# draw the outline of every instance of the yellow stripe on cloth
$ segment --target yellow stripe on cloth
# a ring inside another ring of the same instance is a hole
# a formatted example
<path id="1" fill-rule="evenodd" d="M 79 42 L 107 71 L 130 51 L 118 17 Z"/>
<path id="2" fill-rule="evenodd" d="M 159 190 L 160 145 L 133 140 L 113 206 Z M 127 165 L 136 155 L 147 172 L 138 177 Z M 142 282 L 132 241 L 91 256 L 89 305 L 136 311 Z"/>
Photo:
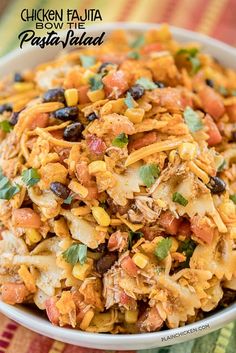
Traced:
<path id="1" fill-rule="evenodd" d="M 47 353 L 62 353 L 66 345 L 63 343 L 58 341 L 54 341 L 54 342 L 49 352 Z"/>
<path id="2" fill-rule="evenodd" d="M 147 7 L 147 2 L 144 0 L 139 0 L 135 6 L 125 20 L 128 22 L 131 21 L 139 22 L 143 22 L 148 21 L 149 9 L 153 7 L 155 3 L 155 0 L 150 0 L 148 1 L 148 5 Z"/>
<path id="3" fill-rule="evenodd" d="M 220 333 L 217 339 L 215 347 L 212 353 L 225 353 L 232 333 L 234 327 L 234 323 L 232 322 L 220 330 Z"/>
<path id="4" fill-rule="evenodd" d="M 220 16 L 224 7 L 226 6 L 227 0 L 210 0 L 208 5 L 206 8 L 198 27 L 195 30 L 209 35 L 212 31 Z"/>

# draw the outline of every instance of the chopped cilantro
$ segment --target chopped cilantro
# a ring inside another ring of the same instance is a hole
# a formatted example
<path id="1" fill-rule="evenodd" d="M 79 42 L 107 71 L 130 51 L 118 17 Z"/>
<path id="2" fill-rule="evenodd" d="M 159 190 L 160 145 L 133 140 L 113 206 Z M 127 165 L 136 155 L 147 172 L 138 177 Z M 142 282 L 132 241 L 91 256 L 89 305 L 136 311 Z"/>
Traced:
<path id="1" fill-rule="evenodd" d="M 73 200 L 73 197 L 74 196 L 70 195 L 62 202 L 65 204 L 70 205 Z"/>
<path id="2" fill-rule="evenodd" d="M 219 86 L 218 88 L 218 92 L 223 96 L 227 96 L 229 92 L 228 91 L 224 86 Z"/>
<path id="3" fill-rule="evenodd" d="M 155 255 L 159 258 L 157 259 L 162 260 L 166 258 L 171 247 L 172 243 L 172 239 L 167 237 L 167 238 L 162 239 L 157 245 L 155 251 Z"/>
<path id="4" fill-rule="evenodd" d="M 148 164 L 141 167 L 140 167 L 139 171 L 139 175 L 145 186 L 150 187 L 153 185 L 157 177 L 159 176 L 160 172 L 159 166 L 155 164 Z"/>
<path id="5" fill-rule="evenodd" d="M 128 143 L 128 138 L 126 134 L 125 133 L 121 133 L 115 137 L 112 141 L 112 145 L 117 147 L 121 148 L 125 147 Z"/>
<path id="6" fill-rule="evenodd" d="M 135 51 L 131 51 L 133 52 L 129 52 L 127 55 L 128 58 L 137 60 L 141 57 L 140 56 L 139 52 Z"/>
<path id="7" fill-rule="evenodd" d="M 199 52 L 200 51 L 196 48 L 183 48 L 178 51 L 177 51 L 176 55 L 186 55 L 187 60 L 190 61 L 192 67 L 191 74 L 196 74 L 200 68 L 201 65 L 200 62 L 199 58 L 197 56 Z"/>
<path id="8" fill-rule="evenodd" d="M 0 172 L 0 199 L 10 200 L 14 195 L 20 191 L 20 187 L 17 184 L 13 185 L 7 177 L 3 175 L 1 169 Z"/>
<path id="9" fill-rule="evenodd" d="M 90 88 L 91 91 L 95 91 L 103 88 L 102 77 L 102 75 L 100 74 L 95 74 L 95 75 L 89 78 L 89 82 Z"/>
<path id="10" fill-rule="evenodd" d="M 195 132 L 198 131 L 203 128 L 203 124 L 200 118 L 196 112 L 190 107 L 188 105 L 185 110 L 183 115 L 186 123 L 188 127 L 191 132 Z"/>
<path id="11" fill-rule="evenodd" d="M 141 35 L 135 39 L 131 44 L 130 46 L 133 48 L 139 48 L 145 44 L 145 40 L 144 35 Z"/>
<path id="12" fill-rule="evenodd" d="M 91 56 L 81 55 L 80 58 L 81 63 L 84 68 L 89 68 L 89 67 L 94 65 L 96 61 L 96 58 L 93 56 Z"/>
<path id="13" fill-rule="evenodd" d="M 87 257 L 87 246 L 83 244 L 72 244 L 67 250 L 62 253 L 62 255 L 66 262 L 67 262 L 73 265 L 77 264 L 78 262 L 83 265 L 86 261 Z"/>
<path id="14" fill-rule="evenodd" d="M 188 200 L 183 197 L 183 195 L 178 192 L 175 192 L 172 197 L 172 201 L 178 203 L 183 206 L 185 207 L 188 203 Z"/>
<path id="15" fill-rule="evenodd" d="M 125 101 L 125 103 L 128 108 L 133 108 L 134 106 L 134 101 L 130 92 L 127 92 L 127 93 L 124 103 Z"/>
<path id="16" fill-rule="evenodd" d="M 129 245 L 129 249 L 133 248 L 132 247 L 133 241 L 135 241 L 135 242 L 142 237 L 143 237 L 144 234 L 143 233 L 139 231 L 133 232 L 134 231 L 129 231 L 129 236 L 128 234 L 129 238 L 128 237 Z"/>
<path id="17" fill-rule="evenodd" d="M 8 133 L 9 132 L 13 129 L 13 128 L 9 121 L 8 120 L 4 120 L 0 122 L 0 129 L 3 131 Z"/>
<path id="18" fill-rule="evenodd" d="M 34 185 L 39 182 L 40 178 L 40 177 L 38 173 L 37 169 L 33 168 L 29 168 L 31 169 L 24 170 L 22 173 L 22 180 L 26 185 L 30 187 Z"/>
<path id="19" fill-rule="evenodd" d="M 180 245 L 177 251 L 183 253 L 186 257 L 186 258 L 185 262 L 181 264 L 181 267 L 189 267 L 189 262 L 192 255 L 196 246 L 196 243 L 191 239 L 185 239 Z"/>
<path id="20" fill-rule="evenodd" d="M 233 194 L 228 197 L 234 202 L 235 205 L 236 203 L 236 194 Z"/>
<path id="21" fill-rule="evenodd" d="M 152 90 L 156 88 L 157 88 L 157 86 L 154 82 L 149 79 L 145 77 L 143 77 L 139 78 L 136 82 L 136 84 L 140 84 L 144 89 L 148 90 Z"/>

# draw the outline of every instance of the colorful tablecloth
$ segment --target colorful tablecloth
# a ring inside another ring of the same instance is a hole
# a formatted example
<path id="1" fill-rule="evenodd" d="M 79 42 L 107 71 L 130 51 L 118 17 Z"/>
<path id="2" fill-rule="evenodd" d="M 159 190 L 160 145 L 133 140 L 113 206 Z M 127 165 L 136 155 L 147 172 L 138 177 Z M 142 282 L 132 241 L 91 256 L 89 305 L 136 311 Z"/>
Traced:
<path id="1" fill-rule="evenodd" d="M 30 29 L 30 23 L 23 22 L 20 17 L 20 12 L 25 8 L 44 9 L 76 8 L 81 12 L 85 9 L 99 8 L 103 18 L 104 23 L 113 21 L 142 22 L 153 22 L 157 23 L 166 22 L 176 26 L 198 31 L 217 38 L 234 46 L 236 45 L 236 0 L 109 0 L 20 0 L 0 0 L 0 13 L 2 10 L 2 15 L 0 18 L 0 56 L 4 55 L 18 45 L 17 35 L 23 30 Z M 36 334 L 11 321 L 7 318 L 0 314 L 0 353 L 105 353 L 102 351 L 72 346 Z M 151 350 L 138 351 L 144 353 L 236 353 L 236 323 L 231 323 L 222 329 L 198 339 L 165 348 L 159 348 Z M 115 351 L 109 351 L 109 353 L 115 353 Z"/>

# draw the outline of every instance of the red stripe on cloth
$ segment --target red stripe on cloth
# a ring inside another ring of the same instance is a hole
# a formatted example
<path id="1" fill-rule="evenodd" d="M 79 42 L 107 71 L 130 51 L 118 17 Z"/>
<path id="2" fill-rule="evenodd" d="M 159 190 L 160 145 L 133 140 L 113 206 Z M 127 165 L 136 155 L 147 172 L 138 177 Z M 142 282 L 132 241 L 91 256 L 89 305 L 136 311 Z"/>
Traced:
<path id="1" fill-rule="evenodd" d="M 10 332 L 4 331 L 2 335 L 2 337 L 4 337 L 10 340 L 11 338 L 12 340 L 13 334 Z"/>
<path id="2" fill-rule="evenodd" d="M 117 21 L 125 21 L 128 17 L 134 8 L 137 4 L 137 2 L 140 0 L 131 0 L 126 3 L 126 4 L 122 9 L 117 19 Z"/>
<path id="3" fill-rule="evenodd" d="M 64 353 L 106 353 L 106 351 L 102 350 L 93 349 L 73 346 L 69 345 L 67 345 L 63 352 Z"/>
<path id="4" fill-rule="evenodd" d="M 8 323 L 7 325 L 7 329 L 14 331 L 18 328 L 18 325 L 14 323 Z"/>
<path id="5" fill-rule="evenodd" d="M 208 1 L 204 0 L 199 0 L 194 2 L 194 5 L 191 12 L 187 14 L 183 14 L 187 17 L 186 24 L 186 28 L 193 30 L 195 30 L 200 22 L 201 19 L 203 15 L 208 4 L 209 4 Z"/>
<path id="6" fill-rule="evenodd" d="M 31 338 L 31 342 L 28 349 L 26 353 L 48 353 L 53 344 L 54 341 L 44 336 L 42 336 L 38 334 L 32 334 Z M 42 349 L 43 347 L 43 351 Z"/>
<path id="7" fill-rule="evenodd" d="M 5 348 L 7 348 L 9 346 L 9 342 L 5 341 L 0 339 L 0 347 Z"/>
<path id="8" fill-rule="evenodd" d="M 236 40 L 235 36 L 236 32 L 236 20 L 235 13 L 236 1 L 234 0 L 228 0 L 225 4 L 225 6 L 218 20 L 215 25 L 213 30 L 211 34 L 212 36 L 217 38 L 230 44 L 234 45 L 236 44 Z"/>

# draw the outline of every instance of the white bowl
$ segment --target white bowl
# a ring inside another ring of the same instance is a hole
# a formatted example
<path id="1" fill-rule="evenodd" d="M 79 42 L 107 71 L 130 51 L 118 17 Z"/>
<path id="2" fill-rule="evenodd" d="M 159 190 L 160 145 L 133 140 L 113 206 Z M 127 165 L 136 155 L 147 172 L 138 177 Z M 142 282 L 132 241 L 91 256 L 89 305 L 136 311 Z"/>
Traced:
<path id="1" fill-rule="evenodd" d="M 170 345 L 196 338 L 216 330 L 222 327 L 236 318 L 236 304 L 232 304 L 231 306 L 212 315 L 202 320 L 186 326 L 174 329 L 151 333 L 127 335 L 118 335 L 102 334 L 82 332 L 78 330 L 56 327 L 50 324 L 39 311 L 34 311 L 22 306 L 10 306 L 0 301 L 0 312 L 24 326 L 38 333 L 67 343 L 90 348 L 113 350 L 117 349 L 121 350 L 146 349 Z M 27 47 L 23 49 L 17 49 L 11 53 L 0 59 L 0 76 L 34 66 L 42 62 L 52 59 L 57 53 L 61 51 L 60 47 L 48 47 L 44 49 L 32 47 Z M 172 27 L 171 29 L 175 38 L 181 42 L 195 41 L 202 43 L 204 50 L 219 60 L 224 65 L 236 69 L 236 50 L 228 45 L 203 35 L 182 29 Z M 138 33 L 157 26 L 156 24 L 136 23 L 114 23 L 101 25 L 90 26 L 86 33 L 96 34 L 104 30 L 107 34 L 117 28 L 123 28 Z"/>

